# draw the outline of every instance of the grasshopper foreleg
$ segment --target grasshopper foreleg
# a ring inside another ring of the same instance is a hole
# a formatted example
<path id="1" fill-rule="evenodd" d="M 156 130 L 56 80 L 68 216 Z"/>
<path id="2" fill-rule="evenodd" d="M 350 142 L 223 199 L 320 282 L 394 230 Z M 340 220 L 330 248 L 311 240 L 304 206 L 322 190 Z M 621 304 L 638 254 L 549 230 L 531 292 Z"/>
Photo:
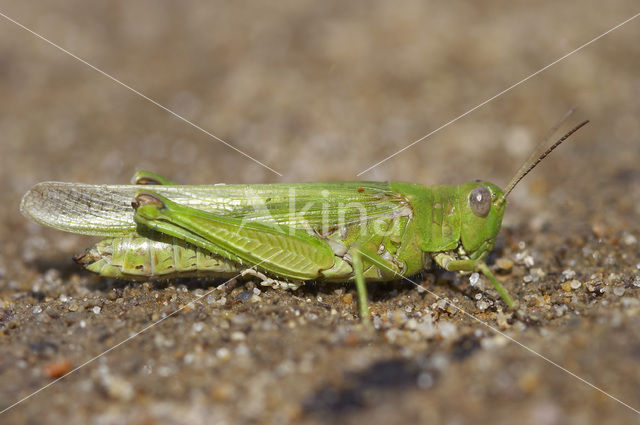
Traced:
<path id="1" fill-rule="evenodd" d="M 433 257 L 437 263 L 447 271 L 456 271 L 481 272 L 491 283 L 509 308 L 514 308 L 515 303 L 501 283 L 497 280 L 485 262 L 481 260 L 463 259 L 456 259 L 450 255 L 443 253 L 439 253 Z"/>

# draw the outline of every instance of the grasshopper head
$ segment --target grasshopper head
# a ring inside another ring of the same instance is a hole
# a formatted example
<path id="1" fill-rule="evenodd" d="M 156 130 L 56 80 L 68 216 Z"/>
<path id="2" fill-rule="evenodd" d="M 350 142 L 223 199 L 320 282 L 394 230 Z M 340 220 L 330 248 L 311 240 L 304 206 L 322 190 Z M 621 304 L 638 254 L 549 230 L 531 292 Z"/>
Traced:
<path id="1" fill-rule="evenodd" d="M 461 241 L 464 249 L 472 259 L 482 258 L 492 249 L 501 226 L 505 205 L 502 200 L 504 193 L 500 188 L 489 182 L 481 181 L 460 185 L 461 225 Z"/>
<path id="2" fill-rule="evenodd" d="M 518 183 L 550 153 L 580 128 L 588 123 L 588 119 L 575 127 L 549 147 L 547 148 L 548 137 L 574 112 L 572 108 L 553 129 L 552 133 L 540 143 L 516 173 L 504 191 L 492 183 L 482 181 L 460 185 L 461 203 L 461 238 L 462 246 L 472 260 L 484 257 L 492 249 L 501 226 L 507 197 Z"/>

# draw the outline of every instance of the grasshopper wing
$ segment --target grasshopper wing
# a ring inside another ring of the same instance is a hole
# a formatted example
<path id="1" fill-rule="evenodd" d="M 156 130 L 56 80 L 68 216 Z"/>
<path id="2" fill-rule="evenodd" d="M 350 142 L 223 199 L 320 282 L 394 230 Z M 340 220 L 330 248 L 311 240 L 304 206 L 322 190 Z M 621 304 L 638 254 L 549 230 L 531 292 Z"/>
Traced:
<path id="1" fill-rule="evenodd" d="M 390 189 L 388 183 L 376 182 L 331 182 L 326 183 L 271 184 L 251 185 L 162 185 L 154 186 L 153 190 L 174 202 L 204 211 L 251 221 L 282 224 L 296 228 L 319 228 L 324 225 L 331 227 L 352 223 L 390 214 L 397 215 L 409 215 L 411 211 L 406 198 Z M 20 207 L 22 214 L 40 224 L 60 230 L 75 233 L 100 236 L 122 236 L 135 231 L 134 211 L 131 204 L 140 185 L 95 185 L 78 183 L 44 182 L 36 185 L 24 195 Z"/>

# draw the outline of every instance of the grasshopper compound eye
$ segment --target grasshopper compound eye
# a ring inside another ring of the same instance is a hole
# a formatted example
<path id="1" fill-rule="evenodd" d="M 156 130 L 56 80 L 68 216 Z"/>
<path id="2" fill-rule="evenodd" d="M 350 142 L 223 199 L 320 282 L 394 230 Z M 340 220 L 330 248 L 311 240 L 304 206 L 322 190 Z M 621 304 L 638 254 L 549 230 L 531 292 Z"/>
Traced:
<path id="1" fill-rule="evenodd" d="M 473 189 L 469 196 L 469 202 L 472 210 L 474 214 L 480 217 L 485 217 L 489 213 L 491 206 L 491 193 L 485 186 L 481 186 Z"/>

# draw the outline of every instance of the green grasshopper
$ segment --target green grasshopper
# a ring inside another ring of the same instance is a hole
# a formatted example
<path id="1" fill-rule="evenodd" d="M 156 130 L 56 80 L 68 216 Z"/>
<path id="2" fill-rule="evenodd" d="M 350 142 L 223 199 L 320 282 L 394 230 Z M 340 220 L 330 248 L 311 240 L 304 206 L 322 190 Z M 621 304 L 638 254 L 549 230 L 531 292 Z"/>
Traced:
<path id="1" fill-rule="evenodd" d="M 490 281 L 508 307 L 516 304 L 483 260 L 492 249 L 501 226 L 507 197 L 519 181 L 553 150 L 588 121 L 573 129 L 538 156 L 532 155 L 515 175 L 504 191 L 490 182 L 478 181 L 459 185 L 429 186 L 403 182 L 370 182 L 366 181 L 284 184 L 181 186 L 150 172 L 140 171 L 134 176 L 133 185 L 92 185 L 76 183 L 45 182 L 35 185 L 22 199 L 20 212 L 38 223 L 67 232 L 107 237 L 74 259 L 87 269 L 102 276 L 132 280 L 164 279 L 191 276 L 205 277 L 256 276 L 266 285 L 295 289 L 309 279 L 339 282 L 355 281 L 359 300 L 359 311 L 362 321 L 370 320 L 365 282 L 386 281 L 413 275 L 435 263 L 449 271 L 480 272 Z"/>

